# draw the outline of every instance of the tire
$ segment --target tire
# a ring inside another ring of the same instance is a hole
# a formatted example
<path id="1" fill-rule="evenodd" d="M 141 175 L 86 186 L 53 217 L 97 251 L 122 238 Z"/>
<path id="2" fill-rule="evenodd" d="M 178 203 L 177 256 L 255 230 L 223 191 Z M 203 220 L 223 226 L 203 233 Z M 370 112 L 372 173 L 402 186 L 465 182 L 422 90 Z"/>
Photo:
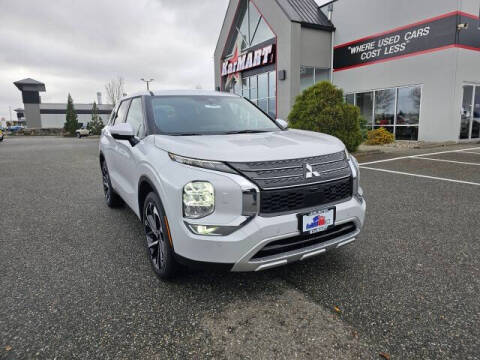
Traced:
<path id="1" fill-rule="evenodd" d="M 169 231 L 167 226 L 165 212 L 158 196 L 154 192 L 150 192 L 147 196 L 144 202 L 142 220 L 145 232 L 145 244 L 148 256 L 152 267 L 157 276 L 161 279 L 165 280 L 173 278 L 178 268 L 178 265 L 174 258 L 174 252 L 170 243 Z"/>
<path id="2" fill-rule="evenodd" d="M 115 208 L 121 206 L 123 202 L 119 195 L 114 191 L 112 186 L 106 161 L 102 161 L 101 166 L 103 185 L 104 194 L 106 203 L 110 208 Z"/>
<path id="3" fill-rule="evenodd" d="M 76 133 L 76 136 L 79 140 L 81 138 L 81 134 L 80 133 Z"/>

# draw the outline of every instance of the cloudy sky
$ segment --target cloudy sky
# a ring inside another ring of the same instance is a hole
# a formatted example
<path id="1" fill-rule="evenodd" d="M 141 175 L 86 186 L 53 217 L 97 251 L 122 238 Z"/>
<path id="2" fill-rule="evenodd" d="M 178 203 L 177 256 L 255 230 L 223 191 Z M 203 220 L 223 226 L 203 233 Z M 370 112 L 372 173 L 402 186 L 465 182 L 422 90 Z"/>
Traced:
<path id="1" fill-rule="evenodd" d="M 104 85 L 111 79 L 121 75 L 125 79 L 127 93 L 144 89 L 145 85 L 138 80 L 143 77 L 155 78 L 153 88 L 193 88 L 198 85 L 206 89 L 213 89 L 213 53 L 229 0 L 116 0 L 0 0 L 0 117 L 9 118 L 9 105 L 15 108 L 22 106 L 21 94 L 13 84 L 14 81 L 29 77 L 46 83 L 47 93 L 41 93 L 42 102 L 65 102 L 69 91 L 77 104 L 93 102 L 97 90 L 105 94 Z"/>
<path id="2" fill-rule="evenodd" d="M 13 109 L 23 106 L 20 93 L 12 82 L 29 77 L 46 83 L 47 93 L 41 93 L 42 102 L 65 102 L 69 91 L 77 104 L 94 102 L 97 90 L 105 94 L 104 86 L 111 79 L 121 76 L 125 79 L 127 93 L 144 89 L 145 85 L 138 80 L 143 77 L 155 78 L 152 88 L 163 89 L 173 89 L 201 87 L 205 89 L 213 89 L 213 53 L 229 0 L 21 0 L 0 0 L 0 118 L 9 119 L 9 105 Z M 315 0 L 320 4 L 329 0 Z"/>

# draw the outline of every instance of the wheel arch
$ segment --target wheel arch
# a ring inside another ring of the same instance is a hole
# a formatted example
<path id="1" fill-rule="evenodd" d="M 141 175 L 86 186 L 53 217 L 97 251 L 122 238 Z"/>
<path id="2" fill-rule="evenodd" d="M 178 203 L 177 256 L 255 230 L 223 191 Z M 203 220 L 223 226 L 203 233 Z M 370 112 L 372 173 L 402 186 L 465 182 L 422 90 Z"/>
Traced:
<path id="1" fill-rule="evenodd" d="M 159 198 L 162 203 L 163 203 L 161 196 L 159 192 L 153 183 L 147 176 L 143 175 L 139 179 L 137 195 L 138 197 L 138 207 L 140 218 L 141 220 L 143 217 L 143 209 L 145 200 L 147 196 L 150 192 L 154 192 Z"/>
<path id="2" fill-rule="evenodd" d="M 105 160 L 105 157 L 102 151 L 100 151 L 99 155 L 99 157 L 100 167 Z"/>

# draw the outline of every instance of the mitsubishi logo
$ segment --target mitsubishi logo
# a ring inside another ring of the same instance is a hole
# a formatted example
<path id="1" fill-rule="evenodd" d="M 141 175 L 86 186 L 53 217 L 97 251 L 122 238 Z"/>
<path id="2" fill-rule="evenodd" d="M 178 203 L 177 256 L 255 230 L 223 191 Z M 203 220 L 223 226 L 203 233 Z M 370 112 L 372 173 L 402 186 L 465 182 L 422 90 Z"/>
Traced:
<path id="1" fill-rule="evenodd" d="M 305 164 L 304 165 L 304 170 L 305 178 L 308 179 L 314 177 L 320 177 L 320 176 L 319 172 L 315 171 L 313 171 L 313 167 L 309 164 L 307 163 Z"/>

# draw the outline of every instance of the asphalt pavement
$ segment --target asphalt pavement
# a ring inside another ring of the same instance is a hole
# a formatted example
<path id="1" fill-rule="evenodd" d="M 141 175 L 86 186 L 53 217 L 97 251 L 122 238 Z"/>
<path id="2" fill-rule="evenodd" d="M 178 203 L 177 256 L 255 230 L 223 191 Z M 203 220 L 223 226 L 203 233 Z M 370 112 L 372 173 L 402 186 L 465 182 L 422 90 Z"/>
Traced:
<path id="1" fill-rule="evenodd" d="M 358 241 L 340 250 L 297 264 L 260 273 L 213 273 L 184 269 L 173 282 L 162 282 L 153 274 L 145 252 L 141 224 L 129 208 L 110 209 L 104 204 L 98 160 L 98 139 L 73 139 L 49 137 L 17 137 L 0 142 L 0 359 L 7 359 L 191 359 L 360 359 L 480 359 L 480 144 L 467 144 L 438 149 L 409 150 L 399 154 L 376 154 L 360 157 L 360 162 L 370 164 L 360 172 L 367 202 L 366 226 Z M 423 156 L 441 161 L 407 157 L 413 155 L 446 151 L 456 152 Z M 408 158 L 379 163 L 372 162 L 399 156 Z M 457 150 L 475 148 L 470 153 Z"/>

